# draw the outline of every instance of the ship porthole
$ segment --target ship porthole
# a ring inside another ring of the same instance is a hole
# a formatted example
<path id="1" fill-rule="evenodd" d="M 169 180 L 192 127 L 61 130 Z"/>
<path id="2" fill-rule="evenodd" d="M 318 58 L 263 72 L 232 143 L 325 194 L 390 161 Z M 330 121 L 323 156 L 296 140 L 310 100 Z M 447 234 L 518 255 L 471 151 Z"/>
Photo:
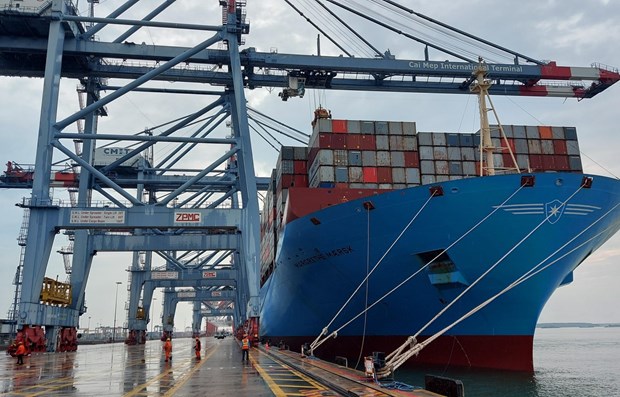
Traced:
<path id="1" fill-rule="evenodd" d="M 555 180 L 557 181 L 555 182 L 556 186 L 562 186 L 563 184 L 563 179 L 559 178 Z"/>

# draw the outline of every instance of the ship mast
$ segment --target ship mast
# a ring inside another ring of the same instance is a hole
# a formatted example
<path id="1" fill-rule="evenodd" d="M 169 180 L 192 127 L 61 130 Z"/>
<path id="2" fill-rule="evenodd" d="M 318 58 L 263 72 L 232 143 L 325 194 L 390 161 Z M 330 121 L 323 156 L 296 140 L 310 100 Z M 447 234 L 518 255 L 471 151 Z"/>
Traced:
<path id="1" fill-rule="evenodd" d="M 480 126 L 480 163 L 479 176 L 490 175 L 495 175 L 496 171 L 500 170 L 504 172 L 513 172 L 520 173 L 515 156 L 509 144 L 490 97 L 488 91 L 492 84 L 491 80 L 484 78 L 488 68 L 481 58 L 473 74 L 475 79 L 470 89 L 473 92 L 478 94 L 479 104 Z M 496 119 L 501 138 L 504 142 L 505 146 L 501 147 L 495 147 L 491 137 L 491 127 L 489 123 L 488 115 L 488 111 L 492 111 Z M 506 151 L 510 154 L 512 166 L 496 167 L 495 162 L 494 153 Z M 490 108 L 487 107 L 487 98 Z"/>

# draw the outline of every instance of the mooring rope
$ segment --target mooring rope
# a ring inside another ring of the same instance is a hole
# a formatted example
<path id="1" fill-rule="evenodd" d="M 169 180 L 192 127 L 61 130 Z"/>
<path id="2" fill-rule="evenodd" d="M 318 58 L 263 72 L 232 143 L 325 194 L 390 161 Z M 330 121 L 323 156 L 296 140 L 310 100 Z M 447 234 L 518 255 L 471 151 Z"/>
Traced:
<path id="1" fill-rule="evenodd" d="M 392 372 L 405 362 L 409 358 L 416 354 L 433 341 L 455 326 L 480 310 L 502 295 L 538 274 L 560 260 L 611 229 L 611 226 L 598 233 L 541 268 L 537 270 L 536 269 L 542 265 L 574 241 L 620 206 L 620 203 L 618 203 L 597 219 L 525 273 L 502 290 L 477 306 L 451 324 L 446 327 L 421 343 L 416 343 L 416 338 L 428 324 L 414 336 L 408 338 L 406 343 L 386 357 L 389 361 L 386 366 Z M 546 221 L 554 214 L 549 214 L 542 223 L 537 226 L 517 244 L 518 246 Z M 579 192 L 584 187 L 581 185 L 578 190 L 569 197 L 562 205 L 563 206 Z M 515 246 L 494 265 L 495 266 L 516 248 Z M 469 289 L 469 287 L 461 293 L 451 304 L 460 298 Z M 440 316 L 449 307 L 445 307 L 431 322 Z M 486 275 L 491 269 L 479 277 L 476 282 Z M 409 350 L 402 352 L 408 346 Z"/>
<path id="2" fill-rule="evenodd" d="M 499 205 L 493 208 L 493 210 L 446 248 L 429 261 L 423 266 L 389 291 L 373 303 L 330 334 L 327 334 L 327 329 L 333 322 L 359 289 L 372 273 L 387 254 L 393 247 L 410 225 L 434 196 L 434 192 L 429 198 L 424 205 L 413 218 L 386 252 L 372 270 L 349 298 L 327 326 L 311 345 L 311 351 L 317 348 L 330 337 L 336 337 L 338 332 L 347 326 L 401 287 L 422 271 L 429 265 L 459 242 L 488 219 L 504 205 L 514 197 L 525 186 L 521 185 Z M 325 338 L 321 339 L 324 334 Z"/>
<path id="3" fill-rule="evenodd" d="M 381 263 L 383 260 L 404 234 L 419 215 L 429 203 L 431 199 L 435 196 L 435 192 L 433 192 L 423 205 L 406 225 L 394 241 L 366 276 L 357 287 L 327 325 L 322 330 L 315 340 L 310 344 L 310 351 L 312 352 L 326 340 L 331 336 L 337 336 L 337 331 L 330 334 L 327 334 L 329 326 L 331 326 L 335 320 L 349 303 L 355 295 Z M 325 338 L 321 339 L 325 334 Z"/>

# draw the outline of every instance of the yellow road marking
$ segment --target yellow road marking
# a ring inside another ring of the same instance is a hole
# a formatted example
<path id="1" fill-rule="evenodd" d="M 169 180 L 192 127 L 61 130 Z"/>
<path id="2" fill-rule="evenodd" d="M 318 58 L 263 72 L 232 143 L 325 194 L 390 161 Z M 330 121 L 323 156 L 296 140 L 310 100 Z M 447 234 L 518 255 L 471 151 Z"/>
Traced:
<path id="1" fill-rule="evenodd" d="M 142 394 L 144 394 L 148 386 L 149 386 L 157 381 L 173 372 L 172 367 L 157 376 L 142 384 L 137 386 L 131 391 L 123 395 L 125 397 L 130 397 Z M 216 350 L 218 346 L 216 346 L 206 357 L 187 374 L 190 375 L 206 361 L 211 354 Z M 167 395 L 173 389 L 171 389 L 165 394 Z M 186 379 L 181 381 L 184 383 L 188 380 Z M 176 385 L 174 389 L 176 390 Z"/>
<path id="2" fill-rule="evenodd" d="M 200 363 L 194 366 L 189 372 L 185 374 L 181 380 L 175 384 L 175 386 L 168 390 L 164 395 L 164 397 L 173 396 L 176 391 L 180 388 L 191 378 L 192 374 L 198 370 L 208 359 L 220 346 L 219 344 L 214 346 L 214 348 L 202 359 Z"/>
<path id="3" fill-rule="evenodd" d="M 255 359 L 251 354 L 250 359 L 257 370 L 277 397 L 294 396 L 305 395 L 301 393 L 290 392 L 286 393 L 281 388 L 288 388 L 303 389 L 307 388 L 314 389 L 318 391 L 328 390 L 325 387 L 311 378 L 281 362 L 273 357 L 270 357 L 272 360 L 285 369 L 292 375 L 307 383 L 312 386 L 292 385 L 278 385 L 276 382 L 276 378 L 269 375 L 268 371 L 264 369 Z M 291 379 L 285 379 L 289 382 L 294 381 Z M 279 376 L 282 376 L 282 373 L 278 373 Z M 271 367 L 269 371 L 272 371 Z"/>

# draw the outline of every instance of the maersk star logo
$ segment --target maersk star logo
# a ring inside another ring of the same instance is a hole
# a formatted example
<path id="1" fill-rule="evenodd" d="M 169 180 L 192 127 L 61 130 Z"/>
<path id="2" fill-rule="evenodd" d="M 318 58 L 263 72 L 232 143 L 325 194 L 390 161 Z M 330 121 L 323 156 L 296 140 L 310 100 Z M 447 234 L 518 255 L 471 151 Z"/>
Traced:
<path id="1" fill-rule="evenodd" d="M 556 223 L 562 215 L 564 211 L 564 205 L 557 199 L 553 201 L 545 204 L 547 220 L 552 224 Z"/>

